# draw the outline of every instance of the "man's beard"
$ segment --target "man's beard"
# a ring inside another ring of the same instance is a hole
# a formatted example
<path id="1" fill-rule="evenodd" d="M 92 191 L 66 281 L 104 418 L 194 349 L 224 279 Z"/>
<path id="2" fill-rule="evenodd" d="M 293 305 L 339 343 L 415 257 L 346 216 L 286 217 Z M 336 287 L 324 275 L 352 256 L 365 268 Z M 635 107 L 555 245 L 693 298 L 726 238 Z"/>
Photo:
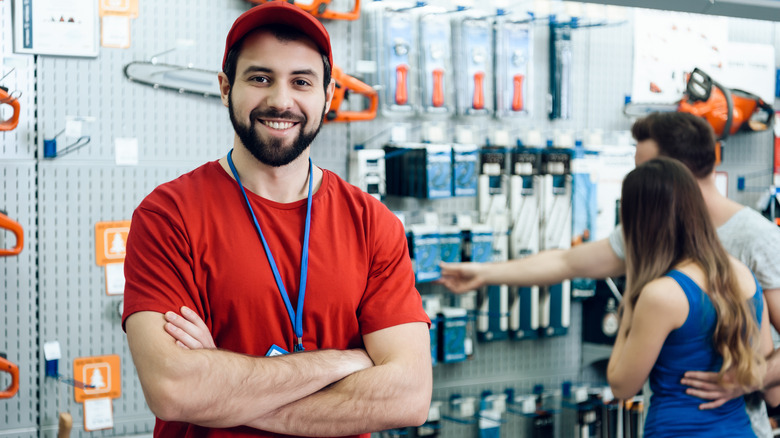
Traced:
<path id="1" fill-rule="evenodd" d="M 319 124 L 313 131 L 307 132 L 304 129 L 308 120 L 305 115 L 298 115 L 289 111 L 279 112 L 271 109 L 263 110 L 256 108 L 252 110 L 249 117 L 250 121 L 249 125 L 242 124 L 237 120 L 232 102 L 232 89 L 228 97 L 230 119 L 236 133 L 243 144 L 255 158 L 264 164 L 273 167 L 280 167 L 288 164 L 300 156 L 311 144 L 321 128 L 325 113 L 324 109 Z M 299 123 L 302 128 L 290 147 L 283 146 L 283 139 L 271 137 L 266 143 L 261 139 L 255 127 L 259 119 L 278 119 Z"/>

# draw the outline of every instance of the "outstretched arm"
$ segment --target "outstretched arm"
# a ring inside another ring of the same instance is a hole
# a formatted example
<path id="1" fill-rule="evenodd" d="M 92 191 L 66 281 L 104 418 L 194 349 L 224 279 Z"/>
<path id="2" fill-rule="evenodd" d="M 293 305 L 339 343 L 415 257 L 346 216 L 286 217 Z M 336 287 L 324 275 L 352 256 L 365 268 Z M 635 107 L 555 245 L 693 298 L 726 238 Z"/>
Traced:
<path id="1" fill-rule="evenodd" d="M 357 371 L 372 367 L 372 361 L 363 350 L 324 350 L 272 357 L 253 357 L 215 349 L 190 350 L 177 346 L 173 338 L 164 329 L 166 322 L 162 314 L 155 312 L 137 312 L 128 317 L 125 325 L 130 349 L 148 405 L 154 414 L 162 420 L 186 422 L 204 426 L 221 428 L 252 424 L 284 406 L 308 396 Z"/>
<path id="2" fill-rule="evenodd" d="M 305 436 L 342 436 L 422 424 L 426 420 L 431 396 L 432 383 L 429 340 L 430 336 L 426 323 L 409 323 L 388 328 L 368 334 L 363 337 L 366 350 L 376 365 L 351 375 L 316 393 L 275 410 L 248 425 L 273 432 Z M 166 331 L 184 348 L 209 348 L 213 343 L 205 325 L 196 313 L 182 307 L 182 318 L 170 312 L 166 316 Z"/>
<path id="3" fill-rule="evenodd" d="M 439 282 L 455 293 L 463 293 L 490 284 L 505 284 L 518 286 L 547 285 L 558 283 L 564 280 L 576 277 L 603 278 L 625 274 L 625 262 L 616 255 L 609 243 L 609 239 L 604 239 L 586 243 L 567 250 L 548 250 L 520 259 L 494 263 L 441 263 L 441 278 Z"/>

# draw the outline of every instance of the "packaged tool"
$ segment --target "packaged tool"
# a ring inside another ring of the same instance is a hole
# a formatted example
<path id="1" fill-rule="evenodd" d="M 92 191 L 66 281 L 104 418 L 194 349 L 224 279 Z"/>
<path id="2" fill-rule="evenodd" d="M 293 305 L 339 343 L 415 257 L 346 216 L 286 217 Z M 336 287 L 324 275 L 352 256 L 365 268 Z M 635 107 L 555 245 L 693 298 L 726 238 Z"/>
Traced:
<path id="1" fill-rule="evenodd" d="M 337 66 L 333 66 L 332 71 L 332 77 L 335 82 L 335 90 L 330 108 L 324 120 L 326 122 L 342 122 L 365 121 L 372 120 L 376 118 L 378 106 L 378 94 L 374 88 L 351 76 L 345 73 Z M 350 92 L 357 93 L 369 101 L 363 110 L 349 110 L 342 107 L 349 98 Z"/>
<path id="2" fill-rule="evenodd" d="M 455 107 L 454 98 L 454 87 L 452 69 L 452 47 L 450 18 L 440 10 L 421 8 L 422 12 L 418 17 L 419 53 L 420 57 L 419 68 L 420 75 L 421 107 L 422 112 L 426 114 L 438 114 L 449 115 L 454 112 Z"/>
<path id="3" fill-rule="evenodd" d="M 502 118 L 524 116 L 530 114 L 530 104 L 533 100 L 530 93 L 533 89 L 532 80 L 533 41 L 532 26 L 529 19 L 521 20 L 512 18 L 508 16 L 498 16 L 495 21 L 495 76 L 496 116 Z"/>
<path id="4" fill-rule="evenodd" d="M 740 90 L 726 88 L 714 80 L 699 68 L 695 68 L 688 78 L 685 95 L 678 105 L 677 110 L 681 112 L 687 112 L 705 118 L 712 127 L 719 140 L 725 140 L 728 136 L 736 133 L 740 130 L 757 131 L 765 130 L 772 126 L 772 122 L 774 118 L 774 108 L 755 94 Z"/>
<path id="5" fill-rule="evenodd" d="M 550 120 L 562 119 L 567 120 L 572 117 L 572 99 L 571 88 L 572 76 L 571 72 L 572 66 L 572 23 L 567 21 L 558 21 L 555 16 L 551 16 L 549 25 L 550 43 L 550 55 L 549 59 L 550 83 L 549 107 L 548 116 Z"/>
<path id="6" fill-rule="evenodd" d="M 470 11 L 463 11 L 452 22 L 454 61 L 454 69 L 456 73 L 456 106 L 458 115 L 492 115 L 494 103 L 493 74 L 493 31 L 492 20 L 484 16 L 476 15 Z"/>
<path id="7" fill-rule="evenodd" d="M 415 19 L 413 12 L 409 8 L 394 7 L 390 4 L 371 9 L 370 18 L 366 20 L 367 48 L 369 58 L 376 61 L 377 74 L 375 83 L 381 86 L 380 99 L 381 111 L 389 116 L 411 114 L 416 110 L 418 92 L 417 88 L 418 68 L 417 43 Z"/>

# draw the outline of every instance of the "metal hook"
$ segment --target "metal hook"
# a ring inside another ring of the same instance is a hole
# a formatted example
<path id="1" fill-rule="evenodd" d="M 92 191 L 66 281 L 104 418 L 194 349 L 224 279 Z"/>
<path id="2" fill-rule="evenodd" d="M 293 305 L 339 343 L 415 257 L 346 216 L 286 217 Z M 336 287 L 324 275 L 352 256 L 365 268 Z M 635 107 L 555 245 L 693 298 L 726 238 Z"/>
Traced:
<path id="1" fill-rule="evenodd" d="M 150 62 L 153 64 L 156 64 L 158 60 L 157 61 L 157 57 L 161 56 L 168 53 L 172 52 L 176 50 L 176 47 L 174 47 L 159 53 L 151 56 L 150 58 Z"/>
<path id="2" fill-rule="evenodd" d="M 90 143 L 92 137 L 85 135 L 80 137 L 73 143 L 58 152 L 57 150 L 56 137 L 65 132 L 65 130 L 62 130 L 51 139 L 47 140 L 44 140 L 44 158 L 55 158 L 60 157 L 77 150 L 85 146 Z"/>
<path id="3" fill-rule="evenodd" d="M 15 70 L 15 67 L 14 67 L 5 74 L 1 77 L 0 76 L 0 81 L 1 81 L 7 77 L 9 75 Z"/>
<path id="4" fill-rule="evenodd" d="M 22 94 L 22 90 L 16 90 L 12 92 L 6 97 L 2 98 L 0 98 L 0 104 L 10 104 L 20 98 Z"/>

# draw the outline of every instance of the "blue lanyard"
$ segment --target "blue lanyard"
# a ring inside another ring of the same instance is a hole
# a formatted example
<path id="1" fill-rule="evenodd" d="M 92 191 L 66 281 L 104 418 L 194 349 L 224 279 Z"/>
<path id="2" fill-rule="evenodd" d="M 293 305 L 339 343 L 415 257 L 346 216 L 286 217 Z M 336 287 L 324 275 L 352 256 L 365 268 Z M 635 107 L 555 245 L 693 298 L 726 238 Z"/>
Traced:
<path id="1" fill-rule="evenodd" d="M 297 306 L 297 311 L 293 311 L 292 306 L 271 251 L 263 234 L 256 216 L 253 210 L 232 159 L 232 149 L 227 156 L 227 160 L 234 177 L 242 193 L 258 234 L 261 240 L 276 282 L 281 295 L 283 299 L 296 335 L 297 341 L 293 351 L 304 351 L 302 336 L 303 336 L 302 317 L 307 277 L 309 244 L 310 226 L 312 206 L 312 192 L 313 168 L 311 159 L 309 157 L 309 176 L 307 202 L 307 209 L 301 259 L 300 284 Z"/>

